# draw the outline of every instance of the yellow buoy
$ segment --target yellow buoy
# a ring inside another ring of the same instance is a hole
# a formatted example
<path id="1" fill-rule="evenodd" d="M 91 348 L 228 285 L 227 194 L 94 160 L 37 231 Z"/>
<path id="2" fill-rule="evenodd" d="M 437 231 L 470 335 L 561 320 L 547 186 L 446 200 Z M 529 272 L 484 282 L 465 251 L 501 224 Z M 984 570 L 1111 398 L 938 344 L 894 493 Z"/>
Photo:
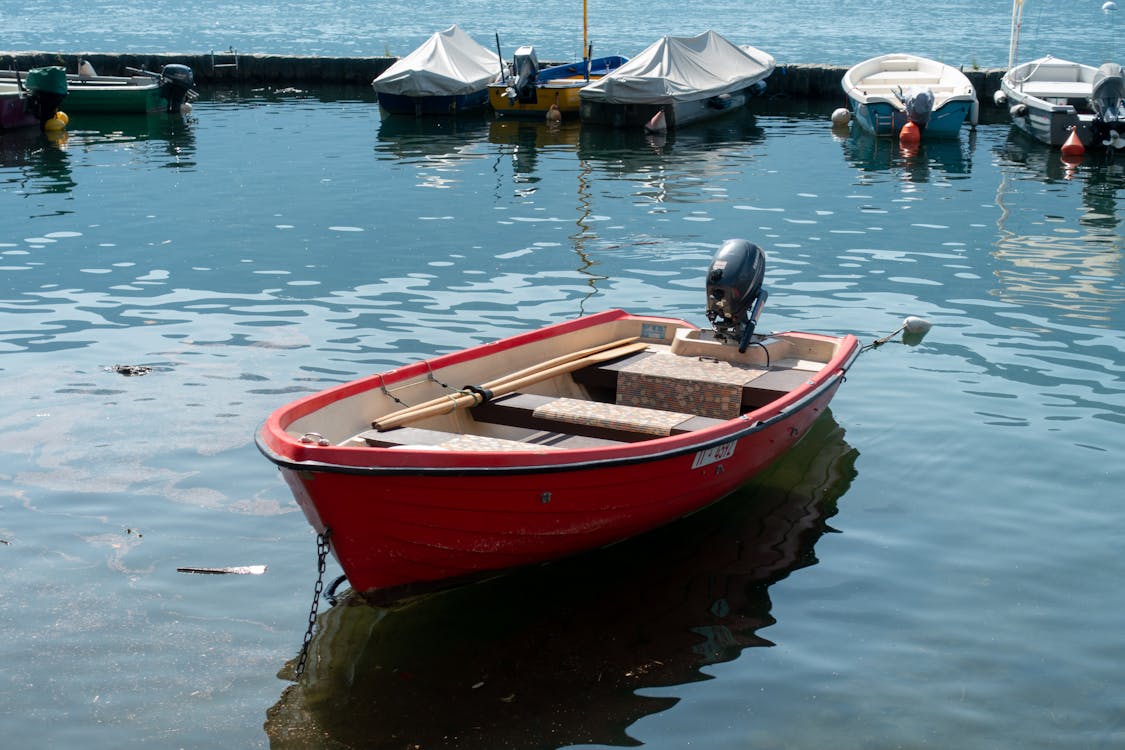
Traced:
<path id="1" fill-rule="evenodd" d="M 65 122 L 56 116 L 46 121 L 43 125 L 43 129 L 48 132 L 55 132 L 64 130 L 66 126 Z"/>
<path id="2" fill-rule="evenodd" d="M 69 118 L 67 114 L 63 111 L 60 110 L 56 112 L 55 117 L 61 120 L 64 125 L 67 125 L 69 122 Z"/>

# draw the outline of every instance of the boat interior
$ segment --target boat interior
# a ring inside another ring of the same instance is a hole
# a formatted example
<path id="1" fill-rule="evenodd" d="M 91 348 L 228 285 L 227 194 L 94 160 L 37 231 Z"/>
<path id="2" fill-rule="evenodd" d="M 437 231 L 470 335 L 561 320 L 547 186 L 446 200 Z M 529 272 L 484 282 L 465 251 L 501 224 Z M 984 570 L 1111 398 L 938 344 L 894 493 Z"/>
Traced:
<path id="1" fill-rule="evenodd" d="M 766 405 L 802 386 L 836 354 L 836 340 L 793 333 L 762 337 L 740 355 L 735 345 L 717 341 L 708 333 L 684 327 L 667 333 L 672 339 L 650 337 L 606 351 L 607 357 L 592 355 L 595 361 L 568 372 L 499 389 L 505 392 L 464 408 L 455 408 L 452 397 L 437 395 L 439 413 L 397 424 L 389 406 L 399 406 L 391 399 L 425 405 L 442 389 L 441 382 L 461 382 L 471 369 L 480 368 L 479 360 L 432 373 L 367 393 L 367 398 L 379 401 L 380 415 L 337 443 L 344 446 L 449 450 L 541 450 L 599 448 L 643 441 L 714 427 Z M 654 327 L 663 334 L 665 321 Z"/>

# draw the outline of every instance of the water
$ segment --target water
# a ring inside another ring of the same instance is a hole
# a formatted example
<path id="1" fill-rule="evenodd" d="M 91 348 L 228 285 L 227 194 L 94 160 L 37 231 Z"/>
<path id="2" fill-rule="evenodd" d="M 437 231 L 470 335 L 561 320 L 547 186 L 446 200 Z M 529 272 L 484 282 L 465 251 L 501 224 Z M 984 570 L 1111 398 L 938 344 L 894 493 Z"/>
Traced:
<path id="1" fill-rule="evenodd" d="M 210 0 L 187 7 L 171 0 L 153 0 L 139 5 L 100 0 L 86 0 L 79 11 L 66 4 L 29 0 L 4 10 L 4 49 L 77 52 L 170 52 L 201 53 L 234 49 L 244 53 L 343 56 L 405 55 L 435 31 L 456 23 L 489 48 L 499 33 L 505 57 L 521 44 L 534 44 L 542 61 L 580 58 L 583 44 L 581 1 L 543 0 L 532 5 L 465 0 L 456 4 L 394 0 L 379 3 L 226 1 Z M 707 3 L 654 4 L 630 0 L 590 0 L 587 5 L 588 40 L 598 54 L 633 55 L 664 34 L 691 35 L 712 28 L 738 43 L 754 45 L 773 54 L 781 64 L 804 63 L 847 65 L 877 54 L 900 50 L 970 67 L 1007 66 L 1011 3 L 999 0 L 986 3 L 958 0 L 935 4 L 896 0 L 760 2 L 719 1 Z M 1102 13 L 1100 0 L 1068 2 L 1032 0 L 1025 9 L 1020 57 L 1028 59 L 1046 54 L 1093 64 L 1122 60 L 1122 13 Z"/>
<path id="2" fill-rule="evenodd" d="M 1074 171 L 1000 122 L 908 155 L 891 143 L 832 133 L 825 110 L 767 104 L 655 141 L 636 133 L 488 121 L 381 120 L 368 91 L 206 91 L 189 119 L 74 117 L 62 149 L 34 133 L 0 135 L 0 458 L 0 728 L 11 747 L 606 747 L 809 748 L 841 743 L 862 747 L 1109 748 L 1125 745 L 1121 575 L 1125 339 L 1121 161 L 1091 153 Z M 307 679 L 294 686 L 283 677 L 302 645 L 316 570 L 312 532 L 251 435 L 268 412 L 297 395 L 405 361 L 609 307 L 703 319 L 702 275 L 719 242 L 735 235 L 759 242 L 769 254 L 763 328 L 855 333 L 868 342 L 918 314 L 936 325 L 919 347 L 890 344 L 862 355 L 815 434 L 751 488 L 686 523 L 602 554 L 449 593 L 400 610 L 324 604 Z M 186 576 L 177 567 L 268 564 L 263 576 Z M 153 368 L 138 378 L 112 372 L 117 363 Z"/>

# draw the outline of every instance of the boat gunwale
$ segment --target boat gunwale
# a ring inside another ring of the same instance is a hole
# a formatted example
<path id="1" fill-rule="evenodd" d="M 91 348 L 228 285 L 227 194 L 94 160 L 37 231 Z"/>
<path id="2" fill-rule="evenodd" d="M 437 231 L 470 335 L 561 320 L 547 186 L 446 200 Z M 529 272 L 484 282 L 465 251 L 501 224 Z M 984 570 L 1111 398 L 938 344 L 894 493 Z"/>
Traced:
<path id="1" fill-rule="evenodd" d="M 408 450 L 337 445 L 323 446 L 301 443 L 284 427 L 339 400 L 480 357 L 606 323 L 628 319 L 662 320 L 692 327 L 687 321 L 659 316 L 635 315 L 619 310 L 610 310 L 453 352 L 343 384 L 301 398 L 274 411 L 257 430 L 255 442 L 260 452 L 280 467 L 290 470 L 354 474 L 383 474 L 447 475 L 490 473 L 535 473 L 579 470 L 662 460 L 743 438 L 787 418 L 838 385 L 861 351 L 855 335 L 836 336 L 792 331 L 778 334 L 832 342 L 838 347 L 830 359 L 802 385 L 752 411 L 706 429 L 615 446 L 546 450 L 529 442 L 527 450 L 509 451 L 458 451 Z M 398 461 L 390 466 L 381 460 L 392 455 Z M 439 457 L 444 465 L 433 463 Z"/>
<path id="2" fill-rule="evenodd" d="M 888 53 L 861 61 L 853 65 L 846 70 L 841 81 L 841 85 L 846 95 L 859 104 L 887 103 L 901 111 L 905 111 L 905 104 L 895 96 L 893 91 L 869 93 L 863 89 L 863 83 L 871 76 L 884 70 L 876 65 L 888 60 L 905 60 L 915 63 L 922 63 L 914 68 L 895 72 L 907 72 L 926 71 L 932 68 L 943 77 L 946 71 L 950 71 L 956 75 L 953 82 L 948 84 L 918 83 L 914 85 L 929 87 L 934 93 L 935 99 L 934 112 L 952 103 L 977 101 L 975 89 L 968 77 L 963 71 L 956 67 L 940 61 L 908 53 Z M 860 77 L 856 77 L 859 72 L 865 73 Z"/>

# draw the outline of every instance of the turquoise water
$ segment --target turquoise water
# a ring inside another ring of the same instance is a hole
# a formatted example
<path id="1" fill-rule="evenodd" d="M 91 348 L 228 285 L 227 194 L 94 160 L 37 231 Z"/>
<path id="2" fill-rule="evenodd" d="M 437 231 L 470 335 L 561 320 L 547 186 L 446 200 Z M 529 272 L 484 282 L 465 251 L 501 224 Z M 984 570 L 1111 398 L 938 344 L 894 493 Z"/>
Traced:
<path id="1" fill-rule="evenodd" d="M 0 728 L 14 747 L 557 747 L 569 745 L 737 748 L 849 747 L 1110 748 L 1125 742 L 1121 478 L 1125 415 L 1122 229 L 1125 171 L 1117 160 L 1092 154 L 1069 176 L 1059 157 L 997 123 L 909 154 L 892 144 L 831 131 L 827 111 L 746 110 L 658 141 L 637 133 L 486 120 L 382 120 L 368 92 L 207 91 L 188 120 L 75 118 L 61 147 L 36 134 L 4 134 L 0 154 L 0 426 L 0 629 Z M 720 241 L 736 235 L 758 241 L 768 253 L 766 328 L 855 333 L 868 342 L 920 314 L 936 326 L 918 347 L 889 344 L 862 355 L 816 434 L 753 488 L 678 527 L 594 557 L 454 592 L 399 611 L 325 603 L 307 679 L 295 688 L 279 677 L 301 648 L 315 577 L 315 539 L 274 469 L 253 447 L 252 434 L 268 412 L 297 395 L 405 361 L 613 306 L 703 320 L 703 272 Z M 186 576 L 176 568 L 268 565 L 262 576 Z M 118 363 L 152 368 L 139 378 L 113 372 Z"/>
<path id="2" fill-rule="evenodd" d="M 544 0 L 526 5 L 469 0 L 456 3 L 387 1 L 378 3 L 205 1 L 187 6 L 166 0 L 131 5 L 109 0 L 86 0 L 80 7 L 50 2 L 24 2 L 5 9 L 3 49 L 80 52 L 219 52 L 233 49 L 245 53 L 345 56 L 405 55 L 433 32 L 456 23 L 489 48 L 498 34 L 506 57 L 521 44 L 534 44 L 541 60 L 565 60 L 582 56 L 582 1 Z M 845 65 L 885 52 L 909 52 L 964 66 L 1003 67 L 1007 65 L 1012 2 L 1004 0 L 927 3 L 892 0 L 796 0 L 789 2 L 646 3 L 635 0 L 587 1 L 588 40 L 598 54 L 633 55 L 664 34 L 691 35 L 712 28 L 740 44 L 752 44 L 773 54 L 781 64 L 806 63 Z M 1121 62 L 1125 49 L 1121 44 L 1123 13 L 1102 13 L 1100 0 L 1069 2 L 1033 0 L 1025 5 L 1021 49 L 1023 60 L 1047 54 L 1097 65 L 1108 60 Z"/>
<path id="3" fill-rule="evenodd" d="M 566 746 L 1092 748 L 1125 745 L 1121 479 L 1125 415 L 1122 229 L 1125 172 L 1120 159 L 1092 153 L 1075 170 L 999 122 L 908 154 L 893 144 L 831 131 L 825 110 L 784 109 L 775 101 L 667 137 L 528 122 L 381 120 L 369 91 L 207 90 L 188 119 L 73 117 L 65 144 L 18 132 L 0 136 L 0 473 L 0 728 L 12 747 L 559 747 Z M 273 468 L 253 447 L 252 434 L 268 412 L 297 395 L 413 359 L 610 307 L 703 319 L 703 273 L 719 242 L 746 236 L 768 252 L 766 328 L 855 333 L 868 342 L 920 314 L 936 325 L 919 347 L 890 344 L 862 355 L 814 436 L 752 487 L 687 523 L 596 556 L 449 593 L 401 610 L 324 604 L 307 679 L 295 686 L 283 678 L 303 639 L 315 575 L 314 537 Z M 88 13 L 47 22 L 62 6 L 28 4 L 5 16 L 13 48 L 122 50 L 239 48 L 263 53 L 397 54 L 448 20 L 448 11 L 419 6 L 404 25 L 393 3 L 350 10 L 298 4 L 205 6 L 185 20 L 166 2 L 131 8 L 93 2 Z M 923 20 L 968 16 L 968 3 L 912 12 L 881 2 L 842 6 L 814 2 L 758 11 L 683 8 L 684 33 L 712 25 L 794 61 L 840 63 L 886 50 L 886 19 L 895 21 L 894 47 L 992 66 L 1006 62 L 1008 3 L 973 11 L 981 26 L 918 35 Z M 1116 19 L 1083 2 L 1079 35 L 1042 3 L 1028 7 L 1025 42 L 1085 60 L 1112 55 Z M 596 44 L 639 47 L 669 29 L 667 19 L 619 4 Z M 495 20 L 491 4 L 465 3 L 466 28 L 521 44 L 529 23 L 513 8 Z M 545 57 L 566 56 L 573 24 L 532 26 Z M 191 576 L 176 568 L 268 565 L 262 576 Z M 139 378 L 113 372 L 119 363 L 152 368 Z"/>

